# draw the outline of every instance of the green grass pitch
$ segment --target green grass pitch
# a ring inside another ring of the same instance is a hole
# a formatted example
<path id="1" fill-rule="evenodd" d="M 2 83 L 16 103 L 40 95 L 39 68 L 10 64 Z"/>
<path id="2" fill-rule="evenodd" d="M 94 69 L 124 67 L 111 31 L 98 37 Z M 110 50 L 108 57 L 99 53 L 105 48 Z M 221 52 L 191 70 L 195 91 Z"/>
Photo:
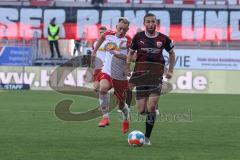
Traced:
<path id="1" fill-rule="evenodd" d="M 86 97 L 65 95 L 54 92 L 46 91 L 0 91 L 0 160 L 239 160 L 240 156 L 240 102 L 239 95 L 217 95 L 195 94 L 169 94 L 161 97 L 159 104 L 162 116 L 158 117 L 151 137 L 152 146 L 136 147 L 130 147 L 127 143 L 127 134 L 123 135 L 120 131 L 120 116 L 115 110 L 110 113 L 111 125 L 104 128 L 97 128 L 100 118 L 85 122 L 69 122 L 58 119 L 54 113 L 55 104 L 61 100 L 66 99 L 71 99 L 75 101 L 71 109 L 72 112 L 82 112 L 94 107 L 97 105 L 98 101 L 94 99 Z M 144 123 L 136 115 L 136 108 L 132 107 L 132 114 L 131 130 L 139 130 L 144 132 Z"/>

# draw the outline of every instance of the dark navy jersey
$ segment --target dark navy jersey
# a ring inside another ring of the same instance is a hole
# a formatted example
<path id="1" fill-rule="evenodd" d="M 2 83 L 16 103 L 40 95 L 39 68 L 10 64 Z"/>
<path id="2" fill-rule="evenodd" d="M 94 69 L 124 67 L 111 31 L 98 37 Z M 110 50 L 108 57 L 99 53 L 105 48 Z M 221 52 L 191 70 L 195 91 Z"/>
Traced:
<path id="1" fill-rule="evenodd" d="M 156 36 L 152 36 L 150 37 L 145 34 L 145 30 L 141 32 L 137 33 L 134 37 L 130 46 L 130 50 L 136 51 L 137 53 L 136 65 L 135 66 L 134 72 L 143 72 L 147 71 L 149 73 L 150 71 L 152 75 L 153 74 L 162 75 L 164 71 L 164 65 L 165 63 L 163 53 L 162 53 L 164 48 L 167 52 L 168 52 L 173 49 L 173 45 L 171 39 L 167 36 L 159 32 L 157 32 Z"/>

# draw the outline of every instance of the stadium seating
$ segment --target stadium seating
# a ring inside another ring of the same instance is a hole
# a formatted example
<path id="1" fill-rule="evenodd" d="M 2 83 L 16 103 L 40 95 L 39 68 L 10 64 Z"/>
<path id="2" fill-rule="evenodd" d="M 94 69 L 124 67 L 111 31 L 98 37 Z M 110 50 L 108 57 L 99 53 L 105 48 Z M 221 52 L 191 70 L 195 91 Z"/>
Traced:
<path id="1" fill-rule="evenodd" d="M 104 0 L 104 2 L 108 4 L 113 4 L 115 3 L 120 4 L 118 3 L 125 4 L 123 3 L 128 4 L 156 4 L 177 5 L 181 4 L 186 5 L 240 5 L 240 0 Z M 75 3 L 85 3 L 90 4 L 91 2 L 91 0 L 0 0 L 0 5 L 14 5 L 25 4 L 30 3 L 28 4 L 33 5 L 46 6 L 51 5 L 54 3 L 70 2 Z M 71 3 L 70 6 L 72 6 Z"/>
<path id="2" fill-rule="evenodd" d="M 30 4 L 33 6 L 48 6 L 52 5 L 54 1 L 52 0 L 30 0 Z"/>
<path id="3" fill-rule="evenodd" d="M 199 7 L 199 8 L 207 6 L 210 7 L 217 7 L 215 8 L 228 7 L 239 8 L 240 6 L 240 0 L 104 0 L 105 6 L 107 7 L 120 6 L 120 4 L 123 8 L 124 6 L 129 7 L 134 7 L 132 6 L 141 7 L 153 7 L 166 6 L 166 7 L 175 5 L 178 7 Z M 82 5 L 91 5 L 91 0 L 52 0 L 54 1 L 56 6 L 78 6 L 79 4 Z M 71 2 L 73 3 L 68 3 Z"/>

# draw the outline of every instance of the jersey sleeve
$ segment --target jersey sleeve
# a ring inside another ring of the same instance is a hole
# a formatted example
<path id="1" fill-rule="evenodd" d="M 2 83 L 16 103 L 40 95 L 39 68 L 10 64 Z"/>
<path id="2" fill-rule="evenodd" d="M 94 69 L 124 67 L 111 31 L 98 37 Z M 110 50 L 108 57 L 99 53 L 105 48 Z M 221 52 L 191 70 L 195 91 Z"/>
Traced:
<path id="1" fill-rule="evenodd" d="M 135 35 L 132 40 L 129 48 L 131 50 L 136 51 L 138 47 L 137 42 L 137 35 Z"/>
<path id="2" fill-rule="evenodd" d="M 115 35 L 116 33 L 116 32 L 109 30 L 107 31 L 103 34 L 103 36 L 105 40 L 106 36 L 111 35 Z"/>
<path id="3" fill-rule="evenodd" d="M 166 42 L 165 47 L 164 47 L 167 52 L 168 52 L 174 48 L 174 46 L 172 40 L 168 37 L 166 37 Z"/>

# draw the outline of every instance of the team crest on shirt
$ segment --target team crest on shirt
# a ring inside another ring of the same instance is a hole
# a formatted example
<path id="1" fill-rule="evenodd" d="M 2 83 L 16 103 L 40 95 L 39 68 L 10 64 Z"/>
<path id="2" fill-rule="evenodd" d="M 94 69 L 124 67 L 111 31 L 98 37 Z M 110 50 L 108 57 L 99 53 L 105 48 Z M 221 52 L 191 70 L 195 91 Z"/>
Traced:
<path id="1" fill-rule="evenodd" d="M 157 42 L 157 47 L 160 48 L 162 47 L 162 42 Z"/>
<path id="2" fill-rule="evenodd" d="M 114 50 L 116 50 L 117 46 L 117 44 L 112 42 L 108 42 L 110 43 L 106 43 L 105 48 L 105 50 L 109 51 Z"/>

